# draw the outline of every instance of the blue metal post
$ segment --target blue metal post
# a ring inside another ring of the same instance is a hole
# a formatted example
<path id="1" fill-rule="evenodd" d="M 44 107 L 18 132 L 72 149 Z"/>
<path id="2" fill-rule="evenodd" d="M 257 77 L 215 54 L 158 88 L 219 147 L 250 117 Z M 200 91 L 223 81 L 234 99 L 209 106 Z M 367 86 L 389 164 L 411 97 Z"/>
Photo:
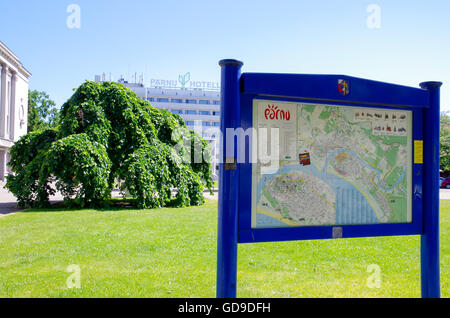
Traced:
<path id="1" fill-rule="evenodd" d="M 423 234 L 421 237 L 421 285 L 422 297 L 427 298 L 440 298 L 440 279 L 439 234 L 439 196 L 440 142 L 440 90 L 441 82 L 422 82 L 420 87 L 429 91 L 430 97 L 429 108 L 425 108 L 423 113 L 424 127 L 424 137 L 423 148 L 424 156 L 423 161 L 424 165 L 423 170 L 424 175 L 423 186 L 423 207 L 424 211 L 423 222 Z"/>
<path id="2" fill-rule="evenodd" d="M 221 69 L 221 124 L 220 124 L 222 136 L 219 169 L 219 190 L 218 213 L 218 238 L 217 261 L 217 277 L 216 296 L 219 298 L 236 298 L 237 264 L 238 218 L 239 169 L 239 164 L 237 164 L 237 152 L 236 142 L 234 145 L 233 153 L 227 153 L 226 147 L 228 140 L 226 134 L 227 128 L 237 129 L 240 125 L 240 81 L 242 62 L 236 60 L 226 59 L 219 62 Z M 234 158 L 234 163 L 229 161 Z"/>

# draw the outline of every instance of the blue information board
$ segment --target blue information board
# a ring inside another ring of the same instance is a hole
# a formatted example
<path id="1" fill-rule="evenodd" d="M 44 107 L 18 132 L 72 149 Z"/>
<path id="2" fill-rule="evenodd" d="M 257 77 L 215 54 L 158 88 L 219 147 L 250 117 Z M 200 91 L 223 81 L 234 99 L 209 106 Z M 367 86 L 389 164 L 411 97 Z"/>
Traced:
<path id="1" fill-rule="evenodd" d="M 426 82 L 415 88 L 341 75 L 241 73 L 242 62 L 234 60 L 221 60 L 221 115 L 222 148 L 219 168 L 219 208 L 217 297 L 236 297 L 237 243 L 398 235 L 421 235 L 422 293 L 423 297 L 439 297 L 439 130 L 439 82 Z"/>

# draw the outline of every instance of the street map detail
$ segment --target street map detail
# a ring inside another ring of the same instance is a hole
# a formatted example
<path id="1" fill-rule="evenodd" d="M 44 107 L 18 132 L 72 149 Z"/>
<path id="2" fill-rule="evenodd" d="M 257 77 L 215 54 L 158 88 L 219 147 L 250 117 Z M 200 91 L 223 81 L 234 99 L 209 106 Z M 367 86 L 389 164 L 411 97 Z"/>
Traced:
<path id="1" fill-rule="evenodd" d="M 253 158 L 257 158 L 253 165 L 252 178 L 252 228 L 269 228 L 278 227 L 391 223 L 404 223 L 412 221 L 411 195 L 412 165 L 412 112 L 399 109 L 374 108 L 287 102 L 268 100 L 253 100 L 253 126 L 256 132 L 258 145 L 253 151 Z"/>

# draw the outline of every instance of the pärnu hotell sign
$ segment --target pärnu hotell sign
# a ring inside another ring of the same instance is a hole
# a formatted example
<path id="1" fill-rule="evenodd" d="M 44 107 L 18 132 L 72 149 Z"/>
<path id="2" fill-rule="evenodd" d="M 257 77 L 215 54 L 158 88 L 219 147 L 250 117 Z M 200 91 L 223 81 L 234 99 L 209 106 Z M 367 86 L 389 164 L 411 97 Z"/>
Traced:
<path id="1" fill-rule="evenodd" d="M 236 297 L 237 244 L 275 241 L 404 235 L 421 235 L 421 277 L 423 297 L 440 297 L 439 279 L 439 92 L 440 82 L 423 82 L 416 88 L 339 75 L 241 73 L 242 62 L 234 60 L 221 60 L 221 114 L 222 150 L 219 167 L 219 207 L 217 297 Z"/>

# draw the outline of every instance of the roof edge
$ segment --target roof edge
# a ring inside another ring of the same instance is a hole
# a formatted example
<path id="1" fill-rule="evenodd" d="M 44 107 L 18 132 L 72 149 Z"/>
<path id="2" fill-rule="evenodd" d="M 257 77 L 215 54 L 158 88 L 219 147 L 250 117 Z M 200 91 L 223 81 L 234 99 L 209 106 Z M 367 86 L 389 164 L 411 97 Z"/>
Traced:
<path id="1" fill-rule="evenodd" d="M 0 52 L 4 54 L 10 61 L 13 64 L 28 78 L 31 77 L 32 74 L 26 69 L 20 61 L 18 57 L 0 40 Z"/>

